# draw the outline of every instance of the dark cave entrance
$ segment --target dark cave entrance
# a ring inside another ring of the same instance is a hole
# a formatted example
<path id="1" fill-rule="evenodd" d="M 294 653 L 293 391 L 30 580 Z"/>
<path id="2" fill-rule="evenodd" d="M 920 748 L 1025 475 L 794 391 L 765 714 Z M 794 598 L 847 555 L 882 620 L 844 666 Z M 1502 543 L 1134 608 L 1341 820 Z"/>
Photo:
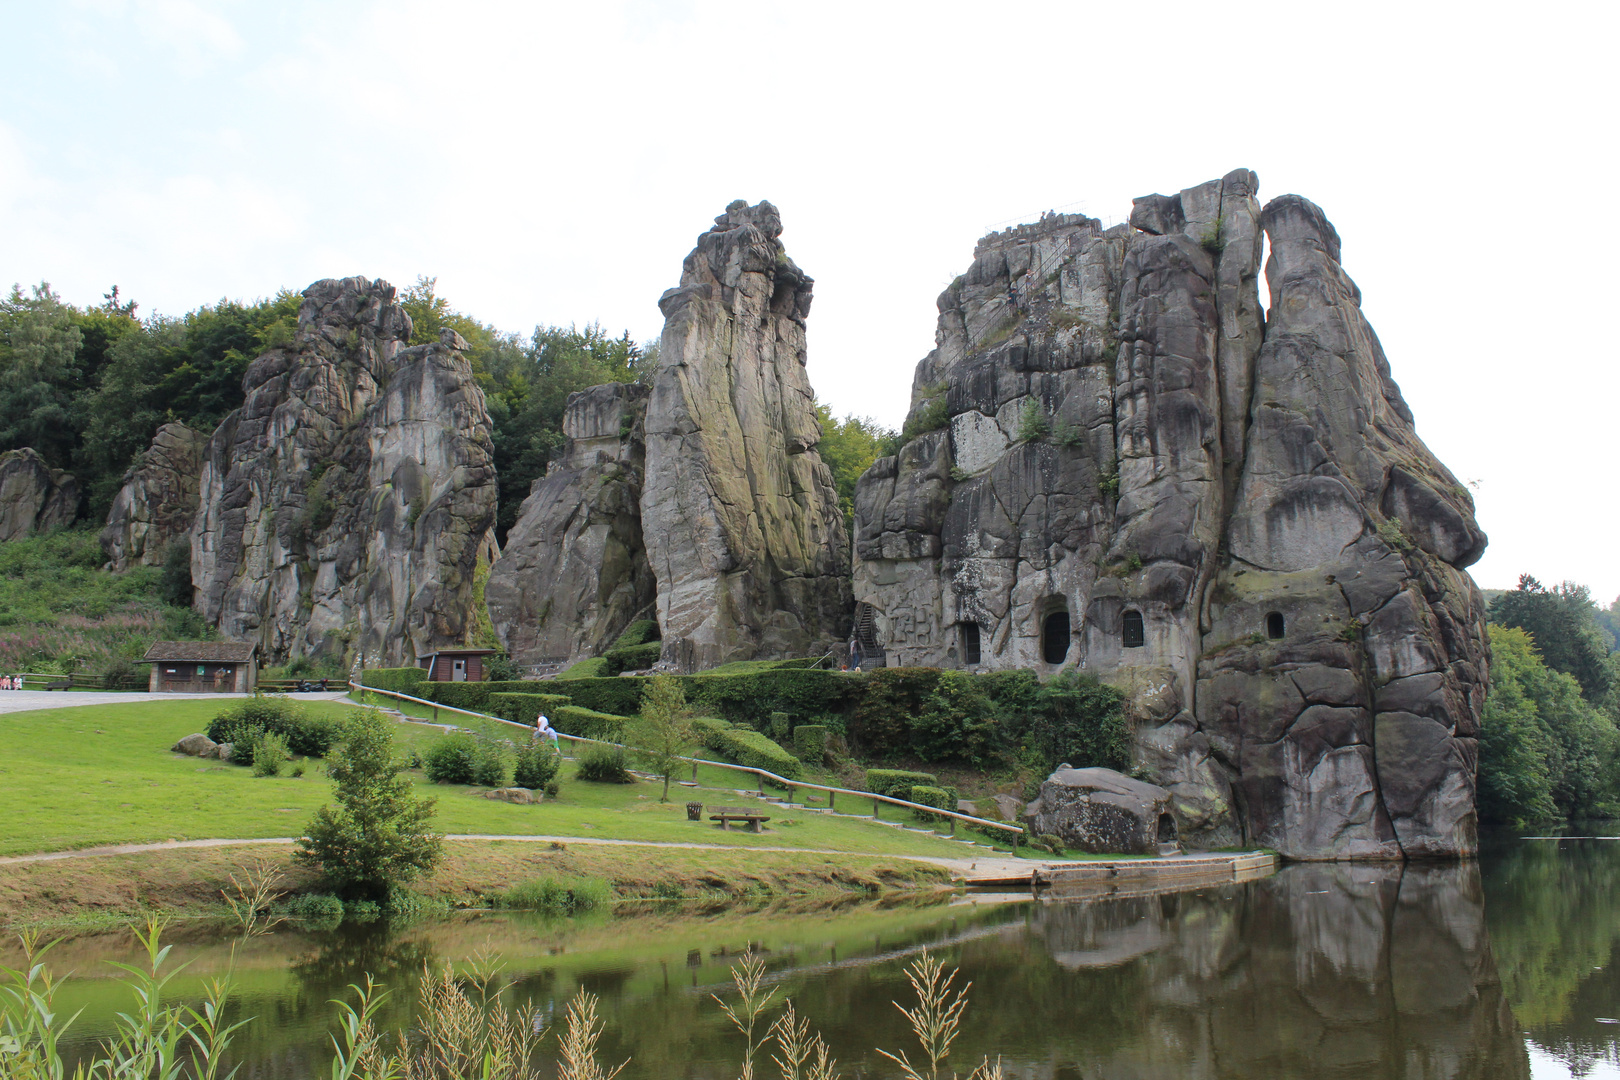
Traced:
<path id="1" fill-rule="evenodd" d="M 1044 621 L 1042 633 L 1042 647 L 1043 659 L 1045 663 L 1054 665 L 1063 663 L 1069 650 L 1071 638 L 1071 627 L 1069 613 L 1065 610 L 1050 613 Z"/>

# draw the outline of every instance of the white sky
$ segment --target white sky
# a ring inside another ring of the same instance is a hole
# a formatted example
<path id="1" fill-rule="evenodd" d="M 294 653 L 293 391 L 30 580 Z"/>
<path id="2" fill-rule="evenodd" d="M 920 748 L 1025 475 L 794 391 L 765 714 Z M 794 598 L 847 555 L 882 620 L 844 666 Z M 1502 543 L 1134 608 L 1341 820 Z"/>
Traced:
<path id="1" fill-rule="evenodd" d="M 325 277 L 362 274 L 404 285 L 427 273 L 456 307 L 507 330 L 590 321 L 647 340 L 661 328 L 656 303 L 698 235 L 732 198 L 770 199 L 782 209 L 789 253 L 818 282 L 810 324 L 811 382 L 836 411 L 901 422 L 914 364 L 932 347 L 936 294 L 967 265 L 985 227 L 1062 206 L 1121 221 L 1135 195 L 1180 189 L 1243 166 L 1259 172 L 1262 201 L 1292 190 L 1319 202 L 1344 236 L 1344 256 L 1427 442 L 1475 492 L 1492 547 L 1473 572 L 1485 587 L 1510 587 L 1520 572 L 1587 583 L 1605 603 L 1620 593 L 1620 498 L 1616 494 L 1617 338 L 1608 335 L 1620 274 L 1606 243 L 1593 240 L 1615 174 L 1615 6 L 1606 4 L 1346 4 L 673 2 L 386 3 L 1 0 L 0 283 L 49 281 L 72 303 L 95 303 L 114 282 L 147 313 L 178 313 L 225 296 L 247 300 Z"/>

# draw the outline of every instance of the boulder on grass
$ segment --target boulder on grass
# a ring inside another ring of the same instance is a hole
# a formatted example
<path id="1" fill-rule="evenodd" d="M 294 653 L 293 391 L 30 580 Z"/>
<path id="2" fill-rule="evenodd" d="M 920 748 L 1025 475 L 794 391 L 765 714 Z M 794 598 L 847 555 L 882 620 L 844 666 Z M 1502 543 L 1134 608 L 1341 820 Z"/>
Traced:
<path id="1" fill-rule="evenodd" d="M 520 787 L 511 787 L 492 790 L 483 794 L 485 798 L 498 800 L 516 804 L 531 804 L 537 801 L 534 792 L 529 789 Z"/>
<path id="2" fill-rule="evenodd" d="M 218 751 L 219 746 L 204 734 L 194 733 L 183 738 L 171 747 L 171 752 L 200 757 L 214 757 Z"/>
<path id="3" fill-rule="evenodd" d="M 234 744 L 229 742 L 218 744 L 216 755 L 222 761 L 229 761 L 233 760 L 234 752 Z"/>
<path id="4" fill-rule="evenodd" d="M 1037 836 L 1051 835 L 1060 839 L 1064 848 L 1099 854 L 1158 854 L 1160 843 L 1176 843 L 1179 835 L 1168 790 L 1104 768 L 1073 769 L 1063 765 L 1043 782 L 1038 798 L 1024 809 L 1023 820 Z"/>

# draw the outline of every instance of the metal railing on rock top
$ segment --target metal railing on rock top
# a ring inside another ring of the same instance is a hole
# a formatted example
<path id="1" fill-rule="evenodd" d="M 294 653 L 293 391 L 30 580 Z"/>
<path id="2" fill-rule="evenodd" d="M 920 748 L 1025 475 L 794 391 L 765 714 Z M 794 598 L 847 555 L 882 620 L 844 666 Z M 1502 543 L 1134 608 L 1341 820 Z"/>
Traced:
<path id="1" fill-rule="evenodd" d="M 789 779 L 760 768 L 682 756 L 680 760 L 691 764 L 694 783 L 700 766 L 707 766 L 749 774 L 756 778 L 760 795 L 764 795 L 766 782 L 788 791 L 787 801 L 792 801 L 795 792 L 800 789 L 828 793 L 828 810 L 835 809 L 835 798 L 839 794 L 872 800 L 874 819 L 880 819 L 880 808 L 883 804 L 924 812 L 949 821 L 954 837 L 957 821 L 1020 836 L 1025 832 L 1023 826 L 995 821 L 880 794 Z M 535 729 L 531 726 L 488 714 L 446 705 L 400 692 L 369 687 L 351 680 L 348 684 L 352 690 L 383 695 L 431 707 L 436 721 L 439 710 L 504 724 L 532 734 Z M 618 743 L 557 732 L 558 737 L 574 743 L 602 745 L 633 751 L 637 748 Z"/>

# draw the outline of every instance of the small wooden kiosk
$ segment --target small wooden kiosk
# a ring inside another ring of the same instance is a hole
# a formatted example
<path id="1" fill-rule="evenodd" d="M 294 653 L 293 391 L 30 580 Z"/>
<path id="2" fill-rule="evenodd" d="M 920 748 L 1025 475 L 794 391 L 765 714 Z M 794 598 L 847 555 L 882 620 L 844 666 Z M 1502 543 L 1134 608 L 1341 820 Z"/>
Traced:
<path id="1" fill-rule="evenodd" d="M 462 647 L 447 647 L 419 659 L 418 665 L 428 670 L 428 681 L 484 681 L 483 657 L 495 653 L 495 649 Z"/>
<path id="2" fill-rule="evenodd" d="M 150 647 L 141 662 L 150 665 L 149 692 L 206 692 L 251 693 L 257 682 L 256 644 L 244 642 L 157 641 Z"/>

